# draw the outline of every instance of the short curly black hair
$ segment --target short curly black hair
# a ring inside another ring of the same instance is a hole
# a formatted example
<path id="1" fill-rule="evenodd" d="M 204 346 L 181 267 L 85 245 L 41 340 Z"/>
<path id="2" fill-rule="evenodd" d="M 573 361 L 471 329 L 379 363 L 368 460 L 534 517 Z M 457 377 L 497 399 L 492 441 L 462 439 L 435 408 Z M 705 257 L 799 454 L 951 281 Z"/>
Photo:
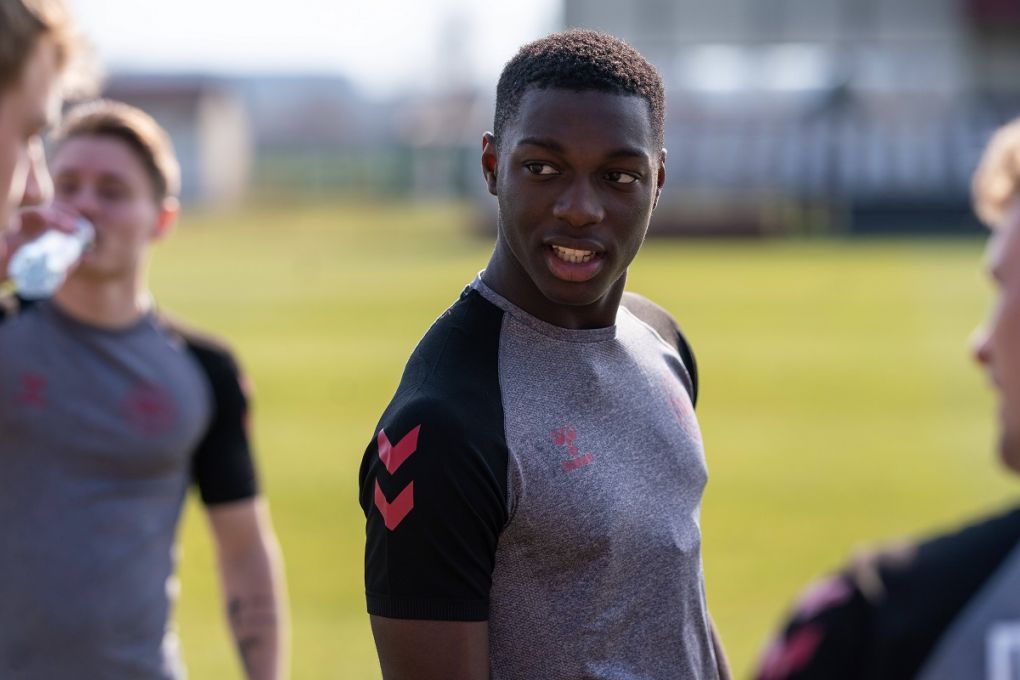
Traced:
<path id="1" fill-rule="evenodd" d="M 498 81 L 494 125 L 494 136 L 498 145 L 507 126 L 517 113 L 524 94 L 530 88 L 559 88 L 578 91 L 596 91 L 639 96 L 647 101 L 653 130 L 658 146 L 663 145 L 665 106 L 664 86 L 660 74 L 638 51 L 622 40 L 606 33 L 584 29 L 571 29 L 542 38 L 524 46 L 505 66 Z"/>

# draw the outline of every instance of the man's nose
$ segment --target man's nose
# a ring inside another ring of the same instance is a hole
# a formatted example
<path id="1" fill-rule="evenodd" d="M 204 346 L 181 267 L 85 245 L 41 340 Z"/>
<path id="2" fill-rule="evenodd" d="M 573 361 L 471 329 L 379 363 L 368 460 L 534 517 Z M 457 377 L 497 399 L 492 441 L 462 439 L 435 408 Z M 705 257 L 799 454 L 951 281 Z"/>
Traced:
<path id="1" fill-rule="evenodd" d="M 53 186 L 49 175 L 45 157 L 45 153 L 41 139 L 37 136 L 30 140 L 27 150 L 27 162 L 28 168 L 25 185 L 21 200 L 21 207 L 41 205 L 52 201 L 53 195 Z"/>
<path id="2" fill-rule="evenodd" d="M 992 354 L 991 349 L 991 334 L 987 326 L 982 326 L 973 333 L 970 344 L 971 355 L 975 361 L 983 366 L 989 366 Z"/>
<path id="3" fill-rule="evenodd" d="M 578 177 L 559 195 L 554 206 L 553 215 L 573 227 L 581 227 L 601 222 L 604 218 L 605 212 L 596 189 L 587 177 Z"/>

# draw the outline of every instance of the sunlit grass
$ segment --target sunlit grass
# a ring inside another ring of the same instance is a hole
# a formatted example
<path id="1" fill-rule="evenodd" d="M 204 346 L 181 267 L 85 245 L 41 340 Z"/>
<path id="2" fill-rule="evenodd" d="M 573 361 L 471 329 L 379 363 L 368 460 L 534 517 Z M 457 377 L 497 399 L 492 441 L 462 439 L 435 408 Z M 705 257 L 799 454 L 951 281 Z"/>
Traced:
<path id="1" fill-rule="evenodd" d="M 966 357 L 967 336 L 983 315 L 989 292 L 979 275 L 980 241 L 901 241 L 715 242 L 659 241 L 649 243 L 632 270 L 630 288 L 650 296 L 674 312 L 695 347 L 702 375 L 700 414 L 712 475 L 703 510 L 704 553 L 710 605 L 740 677 L 744 675 L 790 599 L 808 579 L 836 565 L 857 543 L 925 530 L 991 508 L 1017 493 L 999 471 L 992 452 L 992 399 Z M 460 230 L 466 212 L 455 205 L 347 205 L 281 206 L 193 216 L 155 253 L 152 279 L 162 306 L 231 341 L 256 385 L 255 422 L 260 468 L 286 558 L 293 615 L 294 678 L 378 679 L 379 675 L 362 596 L 363 517 L 357 503 L 357 472 L 361 453 L 416 341 L 487 260 L 490 244 Z M 190 504 L 182 534 L 182 597 L 178 619 L 192 678 L 240 678 L 223 622 L 209 542 L 198 504 Z"/>

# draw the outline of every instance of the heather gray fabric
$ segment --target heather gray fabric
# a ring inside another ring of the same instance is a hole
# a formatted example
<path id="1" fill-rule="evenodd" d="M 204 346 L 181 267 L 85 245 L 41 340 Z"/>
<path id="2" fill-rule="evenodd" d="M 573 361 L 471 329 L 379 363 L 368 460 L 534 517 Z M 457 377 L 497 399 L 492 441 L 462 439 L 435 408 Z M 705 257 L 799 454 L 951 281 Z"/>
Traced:
<path id="1" fill-rule="evenodd" d="M 0 538 L 0 676 L 4 679 L 60 680 L 70 678 L 142 680 L 184 677 L 167 619 L 174 596 L 174 532 L 189 482 L 190 457 L 209 422 L 212 407 L 209 382 L 185 350 L 149 317 L 123 332 L 102 331 L 74 321 L 45 301 L 0 325 Z"/>
<path id="2" fill-rule="evenodd" d="M 676 349 L 625 308 L 619 310 L 616 326 L 592 330 L 568 330 L 547 324 L 515 307 L 477 279 L 472 285 L 484 298 L 504 310 L 498 360 L 509 462 L 508 498 L 509 520 L 499 540 L 490 599 L 490 654 L 493 679 L 710 680 L 717 677 L 704 592 L 700 547 L 699 508 L 707 473 L 699 428 L 683 381 L 688 377 Z"/>
<path id="3" fill-rule="evenodd" d="M 978 680 L 1020 680 L 1020 546 L 1018 546 L 961 613 L 956 618 L 944 635 L 918 675 L 919 680 L 959 680 L 963 678 Z"/>

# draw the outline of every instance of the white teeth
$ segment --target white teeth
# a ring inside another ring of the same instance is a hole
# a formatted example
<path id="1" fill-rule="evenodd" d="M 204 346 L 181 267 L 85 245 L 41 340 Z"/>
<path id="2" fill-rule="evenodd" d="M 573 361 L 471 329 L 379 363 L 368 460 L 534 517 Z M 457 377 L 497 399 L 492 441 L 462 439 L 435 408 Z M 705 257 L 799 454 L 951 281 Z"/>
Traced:
<path id="1" fill-rule="evenodd" d="M 552 245 L 552 249 L 559 259 L 574 264 L 589 262 L 595 255 L 594 251 L 575 249 Z"/>

